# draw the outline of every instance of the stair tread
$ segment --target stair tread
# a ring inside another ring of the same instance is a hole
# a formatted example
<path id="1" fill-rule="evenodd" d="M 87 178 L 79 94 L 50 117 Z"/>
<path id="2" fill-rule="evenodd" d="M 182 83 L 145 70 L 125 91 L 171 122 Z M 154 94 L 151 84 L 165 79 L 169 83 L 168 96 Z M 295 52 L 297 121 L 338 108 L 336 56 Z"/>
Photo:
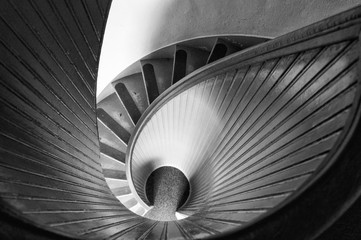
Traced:
<path id="1" fill-rule="evenodd" d="M 124 202 L 124 205 L 130 209 L 136 205 L 138 204 L 137 200 L 132 196 L 133 197 Z"/>
<path id="2" fill-rule="evenodd" d="M 123 186 L 125 187 L 120 187 L 111 189 L 111 190 L 115 196 L 120 196 L 128 194 L 132 193 L 131 192 L 131 191 L 129 187 L 130 186 Z"/>
<path id="3" fill-rule="evenodd" d="M 171 81 L 172 77 L 173 63 L 173 59 L 171 58 L 161 58 L 159 59 L 152 59 L 142 60 L 140 61 L 142 66 L 147 65 L 145 64 L 150 64 L 153 66 L 157 84 L 159 95 L 162 93 L 171 86 L 172 82 Z"/>
<path id="4" fill-rule="evenodd" d="M 231 54 L 241 50 L 241 47 L 231 43 L 231 42 L 221 38 L 218 38 L 214 45 L 212 50 L 207 61 L 207 64 L 220 59 Z"/>
<path id="5" fill-rule="evenodd" d="M 127 145 L 116 136 L 110 129 L 105 126 L 103 122 L 98 120 L 98 124 L 99 140 L 100 142 L 113 148 L 118 149 L 123 152 L 126 152 Z"/>
<path id="6" fill-rule="evenodd" d="M 145 214 L 146 210 L 138 203 L 134 206 L 133 206 L 131 210 L 139 215 L 143 216 Z"/>
<path id="7" fill-rule="evenodd" d="M 127 110 L 123 105 L 115 91 L 115 90 L 112 86 L 112 93 L 97 104 L 97 108 L 101 108 L 114 120 L 128 132 L 131 133 L 135 130 L 134 129 L 135 125 L 130 117 L 127 112 Z"/>
<path id="8" fill-rule="evenodd" d="M 125 164 L 116 159 L 113 158 L 102 153 L 100 153 L 100 162 L 103 169 L 125 169 Z"/>
<path id="9" fill-rule="evenodd" d="M 110 189 L 115 189 L 121 187 L 129 186 L 128 182 L 125 180 L 109 178 L 105 178 L 106 181 Z"/>
<path id="10" fill-rule="evenodd" d="M 207 62 L 208 57 L 210 53 L 209 52 L 202 49 L 185 46 L 177 45 L 175 51 L 174 55 L 173 74 L 172 83 L 174 84 L 179 81 L 179 80 L 192 72 L 197 69 L 205 65 Z"/>
<path id="11" fill-rule="evenodd" d="M 135 74 L 124 77 L 120 79 L 113 83 L 114 86 L 117 93 L 117 85 L 120 84 L 119 86 L 123 85 L 128 92 L 131 99 L 126 99 L 128 100 L 132 100 L 136 107 L 140 113 L 143 113 L 149 105 L 149 104 L 146 93 L 146 89 L 144 85 L 142 73 L 140 72 Z M 118 94 L 120 98 L 120 100 L 122 96 Z M 123 104 L 126 106 L 126 103 Z"/>
<path id="12" fill-rule="evenodd" d="M 103 169 L 103 174 L 105 178 L 109 178 L 125 180 L 127 179 L 126 176 L 126 172 L 124 170 L 112 169 Z"/>
<path id="13" fill-rule="evenodd" d="M 125 153 L 122 152 L 116 149 L 104 144 L 100 142 L 100 152 L 105 155 L 114 159 L 122 163 L 125 163 Z"/>
<path id="14" fill-rule="evenodd" d="M 111 130 L 120 140 L 126 144 L 127 144 L 130 138 L 130 133 L 128 132 L 120 125 L 108 114 L 102 108 L 98 108 L 97 111 L 98 118 L 104 125 L 105 126 Z"/>
<path id="15" fill-rule="evenodd" d="M 158 85 L 156 77 L 154 68 L 152 64 L 147 63 L 142 66 L 142 71 L 145 87 L 146 85 L 146 90 L 149 103 L 151 103 L 159 96 L 159 92 Z"/>

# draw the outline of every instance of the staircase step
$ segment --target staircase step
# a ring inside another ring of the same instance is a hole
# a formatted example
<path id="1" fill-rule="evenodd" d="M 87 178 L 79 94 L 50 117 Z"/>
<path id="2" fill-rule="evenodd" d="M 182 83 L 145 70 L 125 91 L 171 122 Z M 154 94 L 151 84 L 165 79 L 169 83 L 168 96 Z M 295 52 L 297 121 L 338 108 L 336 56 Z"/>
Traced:
<path id="1" fill-rule="evenodd" d="M 100 153 L 100 162 L 102 166 L 103 169 L 116 169 L 125 171 L 125 165 L 124 163 L 119 161 L 119 160 L 113 158 L 102 153 Z"/>
<path id="2" fill-rule="evenodd" d="M 111 117 L 104 109 L 100 108 L 97 109 L 97 114 L 99 121 L 100 121 L 116 135 L 120 140 L 126 144 L 128 144 L 128 142 L 130 138 L 130 133 L 128 132 Z"/>
<path id="3" fill-rule="evenodd" d="M 105 178 L 111 178 L 116 179 L 127 180 L 126 176 L 126 172 L 124 171 L 123 171 L 116 169 L 103 169 L 103 174 Z"/>
<path id="4" fill-rule="evenodd" d="M 135 125 L 138 121 L 141 115 L 141 113 L 138 108 L 125 85 L 123 83 L 119 83 L 115 85 L 115 88 L 118 96 L 121 100 L 125 107 L 128 113 L 134 124 Z"/>
<path id="5" fill-rule="evenodd" d="M 172 73 L 173 65 L 173 59 L 169 58 L 165 58 L 163 59 L 155 59 L 141 60 L 142 70 L 143 74 L 146 84 L 147 88 L 151 85 L 151 80 L 149 81 L 148 74 L 152 72 L 153 70 L 155 78 L 158 94 L 159 95 L 171 86 Z M 149 90 L 147 89 L 148 91 L 148 97 L 150 97 Z M 149 98 L 151 104 L 151 98 Z"/>
<path id="6" fill-rule="evenodd" d="M 128 194 L 120 196 L 116 196 L 118 200 L 122 202 L 123 204 L 128 201 L 132 199 L 134 199 L 134 197 L 132 193 Z"/>
<path id="7" fill-rule="evenodd" d="M 118 151 L 118 150 L 111 147 L 102 143 L 100 143 L 100 150 L 101 154 L 107 155 L 107 156 L 112 158 L 120 162 L 125 164 L 125 153 Z"/>
<path id="8" fill-rule="evenodd" d="M 120 202 L 122 202 L 123 205 L 129 209 L 133 207 L 137 204 L 138 204 L 137 200 L 134 197 L 132 193 L 131 193 L 127 195 L 117 196 L 116 196 Z"/>
<path id="9" fill-rule="evenodd" d="M 108 185 L 111 190 L 114 189 L 118 188 L 123 187 L 129 186 L 128 182 L 125 180 L 116 179 L 110 178 L 105 178 L 106 181 Z"/>
<path id="10" fill-rule="evenodd" d="M 138 114 L 142 114 L 146 110 L 149 105 L 149 103 L 146 92 L 146 89 L 141 71 L 138 73 L 123 77 L 112 84 L 114 87 L 118 96 L 121 100 L 125 107 L 129 110 L 136 111 L 138 110 Z"/>
<path id="11" fill-rule="evenodd" d="M 179 81 L 179 80 L 192 72 L 197 69 L 203 66 L 207 63 L 208 55 L 209 57 L 209 52 L 201 49 L 177 45 L 175 51 L 174 55 L 173 72 L 172 83 L 174 84 Z"/>
<path id="12" fill-rule="evenodd" d="M 220 38 L 218 38 L 214 46 L 213 47 L 212 51 L 207 61 L 207 64 L 215 61 L 229 55 L 238 51 L 242 49 L 238 46 L 224 39 Z"/>
<path id="13" fill-rule="evenodd" d="M 120 196 L 128 194 L 132 193 L 131 192 L 131 191 L 129 187 L 130 186 L 123 186 L 125 187 L 121 187 L 112 189 L 111 190 L 115 196 Z"/>
<path id="14" fill-rule="evenodd" d="M 151 103 L 159 96 L 159 92 L 157 82 L 153 65 L 149 64 L 146 64 L 142 65 L 142 71 L 145 84 L 147 90 L 147 94 L 149 101 L 149 103 Z"/>
<path id="15" fill-rule="evenodd" d="M 139 203 L 137 201 L 135 198 L 132 198 L 130 199 L 123 204 L 128 207 L 130 209 Z"/>
<path id="16" fill-rule="evenodd" d="M 135 206 L 130 209 L 132 211 L 139 215 L 143 216 L 146 212 L 146 211 L 138 202 Z"/>
<path id="17" fill-rule="evenodd" d="M 97 107 L 100 108 L 104 109 L 116 122 L 124 128 L 127 132 L 132 133 L 134 129 L 135 125 L 129 115 L 126 109 L 116 93 L 114 88 L 115 87 L 111 86 L 112 93 L 101 101 L 101 102 L 97 104 Z"/>
<path id="18" fill-rule="evenodd" d="M 120 140 L 118 136 L 116 136 L 114 132 L 113 132 L 107 127 L 98 119 L 97 121 L 98 125 L 99 141 L 104 144 L 116 149 L 120 150 L 122 152 L 126 152 L 127 146 L 124 142 Z"/>

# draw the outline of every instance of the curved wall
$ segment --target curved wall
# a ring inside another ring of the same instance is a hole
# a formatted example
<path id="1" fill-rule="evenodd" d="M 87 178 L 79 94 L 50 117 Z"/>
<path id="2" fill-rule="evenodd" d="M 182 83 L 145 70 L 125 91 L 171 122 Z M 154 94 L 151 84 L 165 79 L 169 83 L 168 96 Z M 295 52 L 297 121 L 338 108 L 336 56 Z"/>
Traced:
<path id="1" fill-rule="evenodd" d="M 47 1 L 1 1 L 0 14 L 0 115 L 0 207 L 2 212 L 46 230 L 73 238 L 104 238 L 104 234 L 110 235 L 117 234 L 120 228 L 118 222 L 127 218 L 129 225 L 132 220 L 137 221 L 133 214 L 112 195 L 104 178 L 99 161 L 99 143 L 95 107 L 95 93 L 97 69 L 101 43 L 110 1 Z M 35 238 L 33 234 L 43 235 L 37 228 L 24 228 L 21 239 Z M 6 230 L 11 237 L 18 238 L 11 230 Z M 15 222 L 13 232 L 22 225 Z M 10 227 L 1 225 L 0 233 Z M 44 238 L 61 238 L 49 235 Z"/>

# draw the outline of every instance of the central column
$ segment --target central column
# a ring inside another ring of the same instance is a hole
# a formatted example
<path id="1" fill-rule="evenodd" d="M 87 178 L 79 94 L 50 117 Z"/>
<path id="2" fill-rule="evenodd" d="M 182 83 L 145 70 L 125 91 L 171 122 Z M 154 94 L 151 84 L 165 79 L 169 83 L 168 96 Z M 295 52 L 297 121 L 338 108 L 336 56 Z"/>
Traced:
<path id="1" fill-rule="evenodd" d="M 189 195 L 190 190 L 190 186 L 188 180 L 183 172 L 174 167 L 164 166 L 166 167 L 161 167 L 153 171 L 151 175 L 148 178 L 146 184 L 146 194 L 149 201 L 153 207 L 145 216 L 151 219 L 162 221 L 167 221 L 176 220 L 175 212 L 185 203 Z"/>

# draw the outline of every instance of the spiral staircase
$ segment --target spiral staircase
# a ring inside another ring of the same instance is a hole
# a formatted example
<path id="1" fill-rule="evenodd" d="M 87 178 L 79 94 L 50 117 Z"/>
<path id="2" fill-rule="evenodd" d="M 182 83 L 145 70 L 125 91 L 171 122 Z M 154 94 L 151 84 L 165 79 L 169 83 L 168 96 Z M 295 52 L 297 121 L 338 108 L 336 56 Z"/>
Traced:
<path id="1" fill-rule="evenodd" d="M 184 151 L 192 151 L 183 147 L 181 142 L 185 143 L 191 141 L 185 139 L 180 142 L 174 143 L 171 139 L 183 137 L 178 135 L 187 129 L 179 128 L 176 136 L 166 136 L 159 131 L 148 133 L 151 140 L 145 144 L 156 151 L 163 148 L 163 152 L 153 153 L 148 153 L 147 158 L 163 158 L 163 164 L 155 165 L 155 161 L 151 162 L 154 166 L 149 169 L 128 170 L 128 177 L 131 171 L 135 171 L 146 176 L 140 185 L 143 192 L 143 200 L 140 200 L 136 190 L 132 192 L 126 177 L 126 164 L 126 154 L 130 139 L 134 134 L 135 127 L 148 106 L 168 89 L 195 70 L 244 48 L 264 42 L 265 38 L 227 36 L 221 37 L 209 37 L 182 42 L 157 50 L 133 64 L 122 72 L 98 97 L 97 110 L 101 160 L 104 176 L 114 195 L 129 209 L 142 216 L 150 210 L 149 202 L 144 191 L 147 178 L 156 168 L 163 166 L 174 166 L 185 160 L 181 159 L 176 160 L 176 155 L 182 154 L 174 148 L 182 147 Z M 194 129 L 186 134 L 195 139 L 203 138 L 203 144 L 207 142 L 204 130 L 198 133 L 191 119 L 186 124 Z M 183 114 L 185 122 L 194 109 L 190 106 L 185 106 L 181 114 L 179 106 L 178 119 Z M 160 141 L 168 137 L 167 149 L 160 143 L 153 147 L 151 141 Z M 170 128 L 163 117 L 163 126 L 156 126 L 159 128 Z M 195 102 L 194 97 L 186 100 L 190 102 Z M 197 148 L 197 143 L 192 143 L 193 148 Z M 166 157 L 168 161 L 164 158 L 164 154 L 172 155 Z M 148 164 L 146 159 L 143 165 Z M 215 127 L 213 123 L 209 128 Z M 155 137 L 158 133 L 163 135 Z M 144 205 L 144 201 L 149 203 Z M 217 91 L 222 90 L 218 87 Z M 217 83 L 208 83 L 215 85 Z M 221 80 L 217 84 L 221 84 Z"/>
<path id="2" fill-rule="evenodd" d="M 1 34 L 0 74 L 1 93 L 0 140 L 0 187 L 1 212 L 7 220 L 1 222 L 0 232 L 4 238 L 53 239 L 73 238 L 82 239 L 191 239 L 214 238 L 241 239 L 315 239 L 339 219 L 361 194 L 361 169 L 359 141 L 361 136 L 360 119 L 360 50 L 361 8 L 357 7 L 273 40 L 257 37 L 226 35 L 200 38 L 179 42 L 160 49 L 142 58 L 122 72 L 95 98 L 96 73 L 101 43 L 110 1 L 3 1 L 0 13 Z"/>

